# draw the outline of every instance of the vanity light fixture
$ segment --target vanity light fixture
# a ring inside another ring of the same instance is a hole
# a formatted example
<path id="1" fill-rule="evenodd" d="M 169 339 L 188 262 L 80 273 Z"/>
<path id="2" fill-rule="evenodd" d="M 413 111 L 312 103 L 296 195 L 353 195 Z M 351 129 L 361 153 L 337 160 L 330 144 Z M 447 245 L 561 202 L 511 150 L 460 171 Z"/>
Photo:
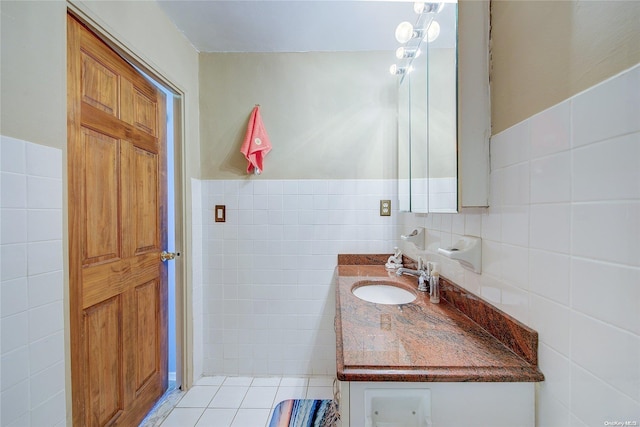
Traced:
<path id="1" fill-rule="evenodd" d="M 413 59 L 417 58 L 421 52 L 420 47 L 422 43 L 429 43 L 435 41 L 440 33 L 440 24 L 434 20 L 434 16 L 443 9 L 445 3 L 434 3 L 416 2 L 414 5 L 414 11 L 420 15 L 417 19 L 415 26 L 408 21 L 404 21 L 399 24 L 395 31 L 395 37 L 397 41 L 403 45 L 396 50 L 396 56 L 400 63 L 391 66 L 390 71 L 391 75 L 404 75 L 411 71 Z"/>
<path id="2" fill-rule="evenodd" d="M 414 2 L 414 12 L 418 14 L 429 13 L 439 13 L 442 9 L 445 3 L 432 3 L 418 2 Z"/>

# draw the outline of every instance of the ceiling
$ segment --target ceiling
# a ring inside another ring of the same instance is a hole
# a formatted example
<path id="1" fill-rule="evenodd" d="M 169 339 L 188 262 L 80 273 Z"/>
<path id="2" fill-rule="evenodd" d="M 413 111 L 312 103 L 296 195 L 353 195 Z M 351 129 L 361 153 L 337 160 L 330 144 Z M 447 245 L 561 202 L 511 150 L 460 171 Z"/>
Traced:
<path id="1" fill-rule="evenodd" d="M 385 50 L 394 51 L 399 46 L 394 37 L 395 28 L 402 21 L 415 22 L 417 16 L 413 11 L 413 2 L 402 1 L 372 1 L 358 0 L 342 1 L 320 0 L 260 0 L 256 1 L 234 0 L 158 0 L 160 6 L 176 26 L 200 52 L 303 52 L 326 51 L 366 51 Z M 439 40 L 453 44 L 455 40 L 455 33 L 448 37 L 443 30 Z M 454 10 L 446 7 L 441 13 Z"/>

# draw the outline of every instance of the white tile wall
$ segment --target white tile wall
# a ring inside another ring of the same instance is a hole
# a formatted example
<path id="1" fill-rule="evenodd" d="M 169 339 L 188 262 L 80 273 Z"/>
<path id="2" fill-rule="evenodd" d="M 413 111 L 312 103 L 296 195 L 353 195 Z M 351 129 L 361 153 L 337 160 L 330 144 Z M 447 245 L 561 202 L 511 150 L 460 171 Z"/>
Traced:
<path id="1" fill-rule="evenodd" d="M 332 279 L 338 253 L 390 253 L 400 232 L 396 225 L 397 211 L 394 205 L 391 217 L 379 217 L 379 199 L 397 200 L 397 184 L 391 180 L 268 180 L 253 178 L 248 180 L 202 181 L 204 341 L 204 374 L 253 375 L 335 375 L 334 294 Z M 214 223 L 213 206 L 226 205 L 226 223 Z"/>
<path id="2" fill-rule="evenodd" d="M 40 426 L 64 424 L 66 416 L 65 390 L 62 251 L 62 154 L 60 150 L 2 136 L 0 142 L 1 187 L 0 200 L 0 262 L 2 267 L 0 288 L 1 368 L 1 426 Z"/>
<path id="3" fill-rule="evenodd" d="M 538 331 L 540 366 L 547 379 L 537 387 L 537 426 L 603 426 L 607 422 L 640 422 L 640 65 L 625 72 L 518 124 L 493 137 L 491 144 L 491 208 L 481 212 L 473 210 L 451 215 L 401 215 L 404 230 L 420 224 L 429 228 L 427 258 L 441 261 L 444 275 L 483 297 Z M 477 275 L 434 253 L 439 243 L 450 241 L 462 233 L 483 237 L 483 274 Z M 405 245 L 405 251 L 417 256 L 415 249 Z"/>
<path id="4" fill-rule="evenodd" d="M 192 275 L 192 310 L 193 332 L 193 379 L 196 380 L 203 375 L 204 347 L 204 321 L 203 274 L 203 250 L 202 252 L 204 238 L 203 233 L 204 228 L 202 221 L 203 217 L 202 212 L 202 184 L 201 180 L 191 179 L 192 208 L 192 246 L 193 250 L 188 254 L 191 261 Z"/>

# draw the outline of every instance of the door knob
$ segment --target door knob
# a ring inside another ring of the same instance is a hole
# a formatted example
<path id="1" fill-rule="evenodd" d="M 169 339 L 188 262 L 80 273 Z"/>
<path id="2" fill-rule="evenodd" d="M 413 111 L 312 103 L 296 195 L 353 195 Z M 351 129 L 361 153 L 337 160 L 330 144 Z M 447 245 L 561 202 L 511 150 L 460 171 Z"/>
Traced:
<path id="1" fill-rule="evenodd" d="M 177 254 L 173 252 L 162 251 L 160 255 L 161 261 L 174 260 Z"/>

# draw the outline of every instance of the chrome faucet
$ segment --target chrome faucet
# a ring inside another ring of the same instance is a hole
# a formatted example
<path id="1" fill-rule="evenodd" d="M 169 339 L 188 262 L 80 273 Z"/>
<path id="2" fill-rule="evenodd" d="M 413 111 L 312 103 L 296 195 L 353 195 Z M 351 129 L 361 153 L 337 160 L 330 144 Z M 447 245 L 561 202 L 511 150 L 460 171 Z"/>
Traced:
<path id="1" fill-rule="evenodd" d="M 429 283 L 430 277 L 429 271 L 427 266 L 423 262 L 422 258 L 420 256 L 418 259 L 418 269 L 415 270 L 403 267 L 396 269 L 396 275 L 400 276 L 404 274 L 410 275 L 418 277 L 418 281 L 419 285 L 417 290 L 423 292 L 428 292 L 427 284 Z"/>

